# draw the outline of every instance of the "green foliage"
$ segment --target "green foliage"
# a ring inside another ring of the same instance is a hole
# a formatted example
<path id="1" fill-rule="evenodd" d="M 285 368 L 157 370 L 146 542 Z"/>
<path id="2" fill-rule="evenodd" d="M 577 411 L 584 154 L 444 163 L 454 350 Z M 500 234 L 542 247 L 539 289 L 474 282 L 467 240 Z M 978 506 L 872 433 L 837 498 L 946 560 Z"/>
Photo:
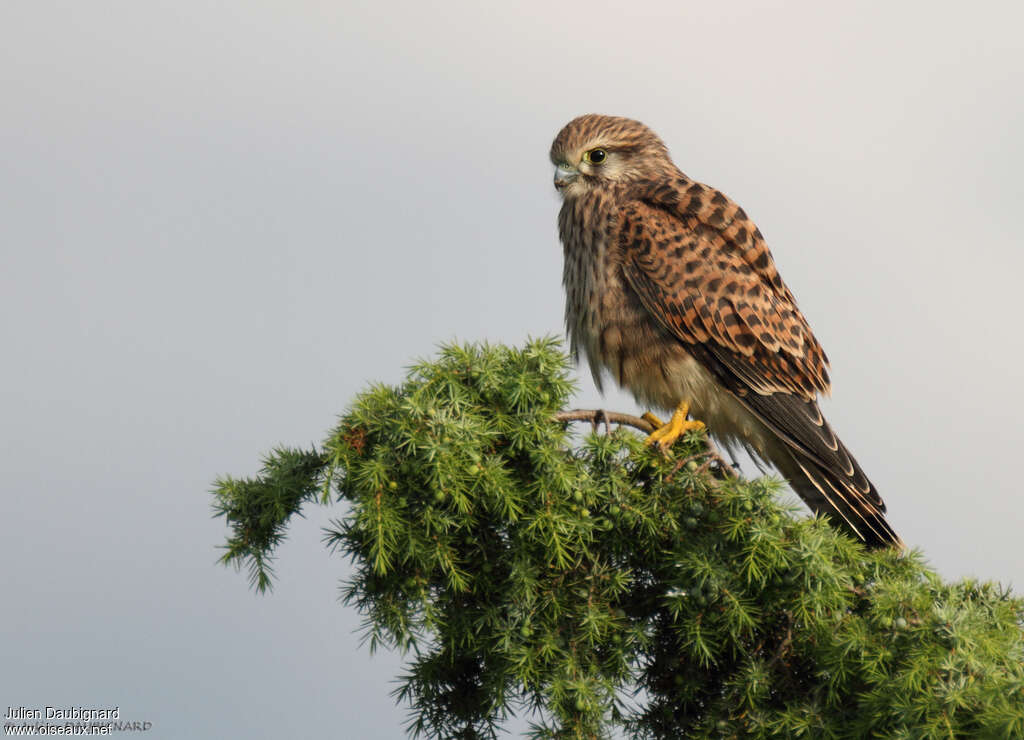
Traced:
<path id="1" fill-rule="evenodd" d="M 232 527 L 223 561 L 247 565 L 258 590 L 270 585 L 269 560 L 292 513 L 333 490 L 349 507 L 325 535 L 330 547 L 353 558 L 354 573 L 345 587 L 345 601 L 363 613 L 370 645 L 401 649 L 410 657 L 397 694 L 411 706 L 410 733 L 445 738 L 493 738 L 509 713 L 532 712 L 536 738 L 599 738 L 618 732 L 641 738 L 865 738 L 1024 738 L 1024 604 L 997 586 L 967 581 L 946 585 L 913 553 L 869 552 L 819 520 L 798 516 L 776 499 L 777 482 L 724 477 L 707 463 L 701 436 L 688 435 L 666 457 L 647 448 L 638 434 L 623 429 L 578 440 L 553 416 L 564 408 L 573 390 L 568 359 L 550 338 L 516 349 L 480 345 L 444 347 L 438 360 L 415 365 L 401 387 L 376 386 L 360 396 L 318 452 L 276 450 L 255 480 L 218 480 L 216 509 Z"/>
<path id="2" fill-rule="evenodd" d="M 221 560 L 224 564 L 247 562 L 251 584 L 261 593 L 271 586 L 272 569 L 270 562 L 273 551 L 283 538 L 286 525 L 291 516 L 299 512 L 302 505 L 311 499 L 321 486 L 319 479 L 324 473 L 326 465 L 324 457 L 320 453 L 279 448 L 264 458 L 260 476 L 254 479 L 237 479 L 222 477 L 216 481 L 214 510 L 217 516 L 224 516 L 233 530 Z"/>

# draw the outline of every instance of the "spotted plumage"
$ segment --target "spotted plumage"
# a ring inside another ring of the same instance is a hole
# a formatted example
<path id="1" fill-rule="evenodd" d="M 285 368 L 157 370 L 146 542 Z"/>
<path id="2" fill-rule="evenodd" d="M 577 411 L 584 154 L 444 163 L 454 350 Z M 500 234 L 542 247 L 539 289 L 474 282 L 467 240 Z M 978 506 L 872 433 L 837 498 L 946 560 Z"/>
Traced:
<path id="1" fill-rule="evenodd" d="M 828 359 L 779 274 L 760 231 L 743 210 L 720 191 L 689 179 L 672 162 L 664 143 L 642 123 L 624 118 L 588 114 L 572 121 L 557 135 L 551 150 L 556 185 L 564 197 L 558 224 L 565 257 L 566 323 L 572 354 L 586 357 L 599 388 L 606 373 L 643 403 L 670 410 L 687 401 L 694 417 L 707 422 L 711 433 L 728 446 L 741 444 L 778 468 L 813 511 L 826 515 L 869 545 L 901 544 L 884 517 L 885 507 L 876 490 L 824 419 L 815 401 L 819 393 L 829 394 Z"/>

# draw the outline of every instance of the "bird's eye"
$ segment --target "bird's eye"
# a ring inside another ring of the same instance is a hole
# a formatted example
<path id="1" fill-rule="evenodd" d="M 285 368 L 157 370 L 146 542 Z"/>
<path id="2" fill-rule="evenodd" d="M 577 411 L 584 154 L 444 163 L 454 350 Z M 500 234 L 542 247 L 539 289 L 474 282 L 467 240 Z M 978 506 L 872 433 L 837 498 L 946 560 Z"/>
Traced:
<path id="1" fill-rule="evenodd" d="M 600 164 L 606 160 L 607 156 L 606 150 L 599 148 L 586 151 L 583 157 L 585 162 L 592 164 Z"/>

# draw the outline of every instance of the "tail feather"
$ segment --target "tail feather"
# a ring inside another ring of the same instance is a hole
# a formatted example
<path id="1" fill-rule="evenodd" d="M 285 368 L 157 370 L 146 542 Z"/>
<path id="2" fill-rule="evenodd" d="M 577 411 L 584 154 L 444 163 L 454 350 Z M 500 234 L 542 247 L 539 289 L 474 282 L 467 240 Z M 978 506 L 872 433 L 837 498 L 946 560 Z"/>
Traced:
<path id="1" fill-rule="evenodd" d="M 901 539 L 885 519 L 885 505 L 874 486 L 824 418 L 816 402 L 785 393 L 776 393 L 769 395 L 748 394 L 737 399 L 767 427 L 765 456 L 789 481 L 794 490 L 814 512 L 827 516 L 838 525 L 870 547 L 903 546 Z"/>
<path id="2" fill-rule="evenodd" d="M 822 514 L 871 548 L 890 547 L 904 548 L 904 543 L 884 517 L 885 507 L 873 486 L 846 450 L 841 448 L 854 467 L 848 474 L 845 470 L 827 467 L 792 450 L 785 450 L 785 462 L 778 457 L 773 461 L 788 480 L 795 491 L 815 513 Z"/>

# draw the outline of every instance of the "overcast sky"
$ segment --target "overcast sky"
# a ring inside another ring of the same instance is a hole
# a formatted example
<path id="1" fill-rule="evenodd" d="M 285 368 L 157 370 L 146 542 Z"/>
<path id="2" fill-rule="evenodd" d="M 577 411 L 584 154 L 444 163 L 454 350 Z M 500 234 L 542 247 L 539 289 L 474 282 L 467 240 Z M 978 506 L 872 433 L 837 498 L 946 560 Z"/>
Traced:
<path id="1" fill-rule="evenodd" d="M 728 193 L 758 222 L 790 287 L 832 360 L 834 394 L 825 411 L 887 500 L 893 526 L 947 578 L 972 575 L 1022 586 L 1020 464 L 1024 414 L 1020 214 L 1024 200 L 1024 7 L 1018 2 L 780 2 L 542 3 L 84 1 L 6 0 L 0 6 L 0 482 L 2 488 L 0 706 L 120 706 L 123 718 L 153 721 L 152 738 L 399 737 L 405 714 L 388 695 L 400 661 L 386 652 L 370 658 L 355 632 L 361 618 L 336 602 L 346 563 L 324 552 L 320 529 L 339 509 L 311 510 L 280 550 L 277 591 L 258 598 L 242 575 L 215 565 L 225 525 L 211 518 L 209 488 L 217 474 L 251 475 L 262 453 L 278 443 L 306 445 L 319 441 L 355 394 L 372 381 L 398 382 L 410 360 L 453 338 L 514 343 L 562 329 L 561 257 L 547 148 L 562 124 L 579 113 L 600 112 L 640 118 L 660 133 L 683 171 Z M 636 411 L 632 398 L 614 393 L 601 401 L 584 371 L 578 405 Z"/>

